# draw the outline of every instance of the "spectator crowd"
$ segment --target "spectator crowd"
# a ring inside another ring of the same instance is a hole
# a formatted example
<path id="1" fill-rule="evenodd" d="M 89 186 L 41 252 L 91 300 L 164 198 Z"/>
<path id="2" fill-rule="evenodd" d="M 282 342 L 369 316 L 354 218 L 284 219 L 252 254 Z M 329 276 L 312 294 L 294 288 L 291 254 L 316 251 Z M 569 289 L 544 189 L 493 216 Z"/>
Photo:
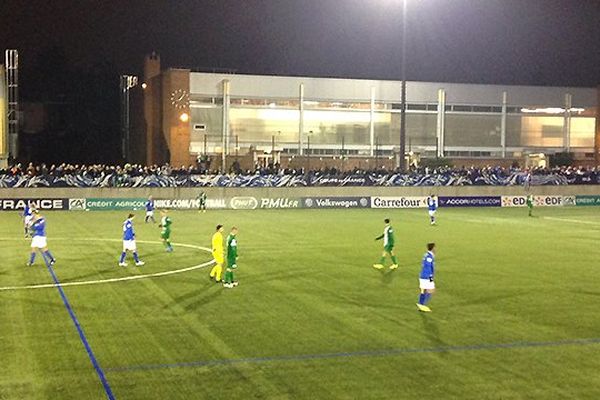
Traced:
<path id="1" fill-rule="evenodd" d="M 424 186 L 437 185 L 489 185 L 600 184 L 600 168 L 580 167 L 524 168 L 514 167 L 506 168 L 498 166 L 476 167 L 411 167 L 409 171 L 388 170 L 383 168 L 366 170 L 358 169 L 344 171 L 334 168 L 328 168 L 306 171 L 302 169 L 282 168 L 277 164 L 264 167 L 257 165 L 254 169 L 243 171 L 237 163 L 231 166 L 229 174 L 221 174 L 217 171 L 207 171 L 195 165 L 175 167 L 168 164 L 147 166 L 136 164 L 126 164 L 122 166 L 99 164 L 89 165 L 67 164 L 51 165 L 30 163 L 26 165 L 18 164 L 0 170 L 0 187 L 81 186 L 89 187 L 100 186 L 104 187 L 139 186 L 231 186 L 223 183 L 215 177 L 227 177 L 229 183 L 236 177 L 296 177 L 288 186 L 301 186 L 300 176 L 309 184 L 316 182 L 327 182 L 330 186 L 340 181 L 351 187 L 353 181 L 359 185 L 374 185 L 399 186 L 420 185 Z M 364 184 L 366 177 L 369 183 Z"/>

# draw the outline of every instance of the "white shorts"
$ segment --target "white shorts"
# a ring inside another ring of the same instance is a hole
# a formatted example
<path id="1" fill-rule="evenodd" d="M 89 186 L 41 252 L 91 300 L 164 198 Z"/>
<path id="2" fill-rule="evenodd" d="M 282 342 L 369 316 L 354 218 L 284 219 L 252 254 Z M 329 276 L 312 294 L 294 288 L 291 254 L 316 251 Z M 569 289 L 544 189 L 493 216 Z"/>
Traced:
<path id="1" fill-rule="evenodd" d="M 437 210 L 429 210 L 428 213 L 429 211 L 429 216 L 433 217 L 435 215 L 436 211 Z"/>
<path id="2" fill-rule="evenodd" d="M 420 289 L 424 289 L 431 290 L 435 289 L 435 284 L 434 282 L 429 280 L 430 279 L 419 279 L 419 285 Z"/>
<path id="3" fill-rule="evenodd" d="M 47 246 L 47 238 L 45 237 L 39 236 L 35 236 L 32 238 L 31 247 L 34 248 L 46 248 Z"/>
<path id="4" fill-rule="evenodd" d="M 25 216 L 24 218 L 24 222 L 25 226 L 29 226 L 30 225 L 33 218 L 33 216 Z"/>
<path id="5" fill-rule="evenodd" d="M 136 251 L 136 244 L 135 240 L 123 240 L 123 251 L 127 251 L 128 250 L 132 251 Z"/>
<path id="6" fill-rule="evenodd" d="M 154 211 L 146 211 L 146 216 L 149 217 L 153 217 L 154 213 Z"/>

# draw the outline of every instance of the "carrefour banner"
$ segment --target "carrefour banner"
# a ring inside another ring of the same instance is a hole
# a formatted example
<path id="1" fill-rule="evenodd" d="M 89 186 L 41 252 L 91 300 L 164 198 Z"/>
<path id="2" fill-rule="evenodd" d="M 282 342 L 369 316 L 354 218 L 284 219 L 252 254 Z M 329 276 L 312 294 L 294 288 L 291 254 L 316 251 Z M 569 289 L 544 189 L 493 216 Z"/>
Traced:
<path id="1" fill-rule="evenodd" d="M 404 196 L 392 197 L 383 196 L 379 197 L 371 197 L 371 208 L 427 208 L 427 197 L 423 196 L 417 196 L 419 197 L 411 196 Z"/>
<path id="2" fill-rule="evenodd" d="M 305 208 L 370 208 L 370 197 L 306 197 L 302 199 L 302 206 Z"/>
<path id="3" fill-rule="evenodd" d="M 585 195 L 583 196 L 575 196 L 575 202 L 577 206 L 600 206 L 600 196 L 596 195 Z"/>
<path id="4" fill-rule="evenodd" d="M 453 197 L 439 196 L 439 203 L 440 207 L 500 207 L 502 203 L 501 200 L 501 196 L 451 196 Z"/>

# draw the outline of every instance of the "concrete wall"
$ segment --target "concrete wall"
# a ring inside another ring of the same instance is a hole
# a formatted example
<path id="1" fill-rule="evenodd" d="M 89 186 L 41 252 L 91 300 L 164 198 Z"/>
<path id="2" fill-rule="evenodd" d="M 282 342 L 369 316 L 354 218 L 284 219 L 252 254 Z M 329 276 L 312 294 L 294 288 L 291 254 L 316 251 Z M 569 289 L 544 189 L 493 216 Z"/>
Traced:
<path id="1" fill-rule="evenodd" d="M 441 196 L 488 196 L 511 195 L 525 195 L 524 187 L 474 186 L 472 187 L 320 187 L 298 188 L 141 188 L 137 189 L 127 188 L 92 188 L 88 189 L 70 188 L 60 188 L 0 189 L 0 198 L 133 198 L 146 197 L 151 195 L 156 198 L 178 198 L 185 199 L 196 198 L 201 190 L 205 191 L 210 199 L 225 198 L 240 196 L 265 197 L 304 197 L 321 196 L 326 197 L 347 196 L 425 196 L 432 193 Z M 600 185 L 573 186 L 540 186 L 532 187 L 530 193 L 537 195 L 600 195 Z"/>

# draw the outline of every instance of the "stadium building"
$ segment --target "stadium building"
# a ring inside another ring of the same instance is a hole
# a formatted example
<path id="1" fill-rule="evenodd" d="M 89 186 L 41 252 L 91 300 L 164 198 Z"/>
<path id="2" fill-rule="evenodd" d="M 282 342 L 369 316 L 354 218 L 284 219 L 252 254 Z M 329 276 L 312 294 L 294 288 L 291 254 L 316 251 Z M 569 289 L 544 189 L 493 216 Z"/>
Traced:
<path id="1" fill-rule="evenodd" d="M 401 81 L 245 75 L 222 73 L 193 72 L 188 69 L 161 69 L 159 55 L 153 54 L 145 58 L 144 76 L 135 83 L 124 86 L 124 106 L 131 117 L 125 118 L 124 137 L 130 160 L 152 163 L 169 162 L 173 165 L 187 165 L 199 159 L 210 159 L 215 170 L 225 162 L 227 170 L 235 159 L 245 166 L 277 162 L 284 166 L 339 166 L 340 162 L 350 166 L 374 166 L 374 161 L 393 166 L 399 163 Z M 514 86 L 441 83 L 431 82 L 407 82 L 406 148 L 414 160 L 418 158 L 446 157 L 464 164 L 506 164 L 544 161 L 546 155 L 570 152 L 578 164 L 600 163 L 600 90 L 594 88 Z"/>

